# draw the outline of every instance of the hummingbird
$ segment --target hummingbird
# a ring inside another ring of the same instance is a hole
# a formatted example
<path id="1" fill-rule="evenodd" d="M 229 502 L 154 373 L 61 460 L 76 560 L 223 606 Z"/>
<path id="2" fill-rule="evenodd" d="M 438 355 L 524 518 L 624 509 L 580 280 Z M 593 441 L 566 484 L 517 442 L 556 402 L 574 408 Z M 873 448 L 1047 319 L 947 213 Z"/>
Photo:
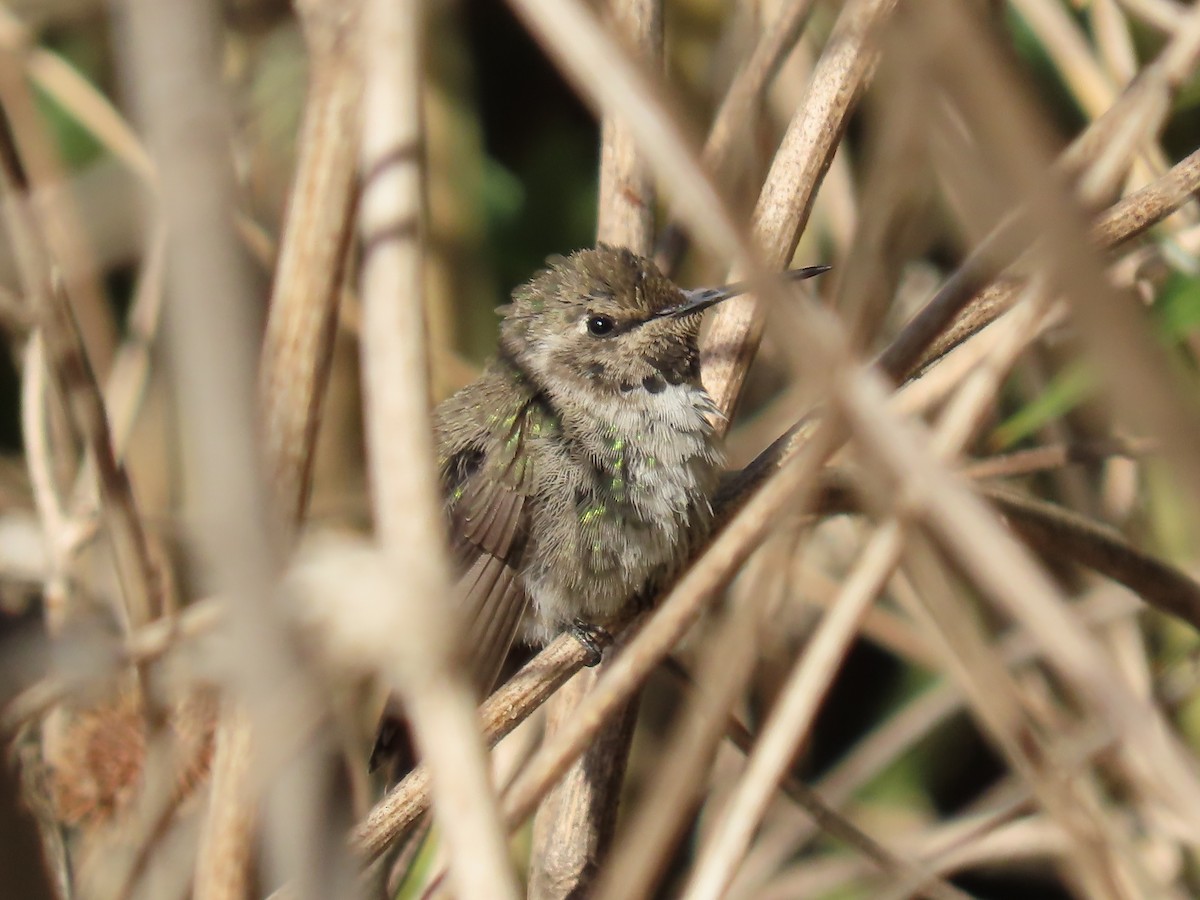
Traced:
<path id="1" fill-rule="evenodd" d="M 492 689 L 515 639 L 539 646 L 581 623 L 603 627 L 635 597 L 664 582 L 683 565 L 709 533 L 713 520 L 712 500 L 724 463 L 714 421 L 721 415 L 701 384 L 698 336 L 703 311 L 748 289 L 745 283 L 685 291 L 663 275 L 652 261 L 623 248 L 603 245 L 547 260 L 547 267 L 513 292 L 511 303 L 497 309 L 503 317 L 497 351 L 478 378 L 438 405 L 433 415 L 440 483 L 457 579 L 455 594 L 470 673 L 482 698 Z M 413 763 L 407 732 L 397 710 L 384 715 L 370 762 L 372 771 L 388 758 Z M 829 269 L 825 265 L 788 271 L 790 278 L 807 278 Z"/>

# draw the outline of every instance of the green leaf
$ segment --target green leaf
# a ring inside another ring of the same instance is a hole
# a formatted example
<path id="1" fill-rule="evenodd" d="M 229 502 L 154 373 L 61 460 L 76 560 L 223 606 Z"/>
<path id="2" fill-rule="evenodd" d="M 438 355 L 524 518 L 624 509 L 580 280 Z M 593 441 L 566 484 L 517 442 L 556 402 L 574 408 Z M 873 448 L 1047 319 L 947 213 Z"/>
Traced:
<path id="1" fill-rule="evenodd" d="M 53 136 L 63 160 L 67 167 L 72 170 L 81 168 L 104 154 L 105 150 L 90 132 L 54 99 L 35 86 L 34 91 L 35 102 L 39 112 Z"/>
<path id="2" fill-rule="evenodd" d="M 525 202 L 525 193 L 523 185 L 517 176 L 493 157 L 484 156 L 483 202 L 486 216 L 497 227 L 510 227 L 518 217 Z"/>
<path id="3" fill-rule="evenodd" d="M 1051 380 L 1042 394 L 1031 401 L 994 429 L 989 442 L 993 451 L 1001 451 L 1034 434 L 1046 425 L 1062 417 L 1086 400 L 1095 387 L 1095 379 L 1091 368 L 1083 362 L 1076 362 L 1066 367 Z"/>
<path id="4" fill-rule="evenodd" d="M 1200 277 L 1175 272 L 1164 286 L 1153 306 L 1153 312 L 1163 337 L 1173 342 L 1181 339 L 1200 326 Z"/>

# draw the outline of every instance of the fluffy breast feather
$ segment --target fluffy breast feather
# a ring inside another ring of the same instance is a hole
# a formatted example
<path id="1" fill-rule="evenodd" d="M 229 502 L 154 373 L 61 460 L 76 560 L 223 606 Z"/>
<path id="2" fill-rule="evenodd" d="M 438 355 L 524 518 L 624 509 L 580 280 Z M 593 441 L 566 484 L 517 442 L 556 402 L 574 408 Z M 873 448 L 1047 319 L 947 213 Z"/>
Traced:
<path id="1" fill-rule="evenodd" d="M 639 391 L 630 395 L 589 397 L 586 413 L 575 420 L 565 414 L 562 432 L 535 449 L 543 458 L 538 470 L 552 475 L 538 479 L 543 488 L 534 499 L 530 552 L 523 578 L 532 602 L 533 621 L 527 630 L 530 640 L 546 641 L 578 617 L 600 621 L 616 614 L 630 597 L 665 577 L 684 562 L 695 540 L 706 533 L 711 514 L 709 504 L 722 460 L 709 417 L 716 414 L 708 395 L 698 385 L 670 385 L 658 392 Z"/>

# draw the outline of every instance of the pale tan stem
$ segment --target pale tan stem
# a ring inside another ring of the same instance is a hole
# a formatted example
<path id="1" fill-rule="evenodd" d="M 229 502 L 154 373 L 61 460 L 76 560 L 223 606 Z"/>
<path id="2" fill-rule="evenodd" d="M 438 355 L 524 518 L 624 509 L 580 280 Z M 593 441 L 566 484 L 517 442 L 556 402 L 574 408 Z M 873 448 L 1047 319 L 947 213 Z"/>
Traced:
<path id="1" fill-rule="evenodd" d="M 459 896 L 466 898 L 514 898 L 518 895 L 478 726 L 473 689 L 457 659 L 456 637 L 445 600 L 451 590 L 442 532 L 432 431 L 429 427 L 428 370 L 423 301 L 423 195 L 421 85 L 423 75 L 422 36 L 425 10 L 423 0 L 370 0 L 364 8 L 361 37 L 366 64 L 363 106 L 361 231 L 364 246 L 361 288 L 363 307 L 362 360 L 369 469 L 377 539 L 396 590 L 396 606 L 406 624 L 395 633 L 397 662 L 386 681 L 403 697 L 420 754 L 431 771 L 434 812 L 449 848 L 451 879 Z"/>
<path id="2" fill-rule="evenodd" d="M 213 3 L 166 4 L 153 0 L 125 0 L 122 64 L 134 93 L 159 176 L 161 215 L 170 236 L 166 321 L 176 406 L 180 413 L 188 518 L 203 549 L 198 570 L 227 600 L 228 627 L 207 660 L 225 692 L 218 740 L 229 747 L 249 746 L 251 753 L 225 753 L 215 774 L 207 816 L 219 834 L 201 844 L 197 867 L 230 875 L 209 887 L 203 900 L 240 900 L 256 844 L 257 809 L 262 801 L 262 841 L 270 850 L 259 873 L 268 882 L 291 878 L 311 892 L 335 870 L 346 854 L 332 841 L 317 854 L 321 825 L 301 830 L 300 823 L 328 823 L 327 797 L 291 792 L 272 795 L 265 791 L 270 779 L 288 779 L 321 759 L 319 743 L 308 740 L 326 702 L 310 680 L 277 605 L 278 534 L 262 473 L 254 391 L 258 333 L 248 267 L 233 230 L 233 172 L 229 154 L 231 126 L 217 68 L 218 21 Z M 270 751 L 277 754 L 270 767 L 257 769 L 251 763 Z"/>
<path id="3" fill-rule="evenodd" d="M 288 521 L 300 522 L 307 508 L 318 427 L 331 364 L 346 253 L 353 228 L 362 90 L 361 55 L 357 52 L 360 3 L 328 3 L 310 0 L 299 3 L 310 59 L 309 91 L 299 142 L 299 157 L 290 195 L 263 346 L 260 377 L 264 415 L 263 435 L 278 500 Z"/>
<path id="4" fill-rule="evenodd" d="M 826 613 L 778 699 L 749 759 L 748 766 L 703 848 L 682 895 L 687 900 L 713 900 L 724 895 L 767 805 L 795 754 L 798 736 L 806 733 L 863 616 L 894 570 L 903 547 L 903 530 L 899 523 L 890 520 L 876 532 L 834 606 Z"/>

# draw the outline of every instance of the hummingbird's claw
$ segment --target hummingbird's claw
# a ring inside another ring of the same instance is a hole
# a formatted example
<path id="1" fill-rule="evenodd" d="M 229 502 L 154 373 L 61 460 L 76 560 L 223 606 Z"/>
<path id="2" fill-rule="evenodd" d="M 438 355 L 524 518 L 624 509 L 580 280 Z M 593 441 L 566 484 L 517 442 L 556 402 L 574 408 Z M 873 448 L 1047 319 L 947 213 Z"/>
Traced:
<path id="1" fill-rule="evenodd" d="M 590 668 L 596 666 L 602 661 L 604 647 L 612 643 L 612 635 L 602 628 L 577 618 L 571 625 L 570 632 L 588 653 L 585 665 Z"/>

